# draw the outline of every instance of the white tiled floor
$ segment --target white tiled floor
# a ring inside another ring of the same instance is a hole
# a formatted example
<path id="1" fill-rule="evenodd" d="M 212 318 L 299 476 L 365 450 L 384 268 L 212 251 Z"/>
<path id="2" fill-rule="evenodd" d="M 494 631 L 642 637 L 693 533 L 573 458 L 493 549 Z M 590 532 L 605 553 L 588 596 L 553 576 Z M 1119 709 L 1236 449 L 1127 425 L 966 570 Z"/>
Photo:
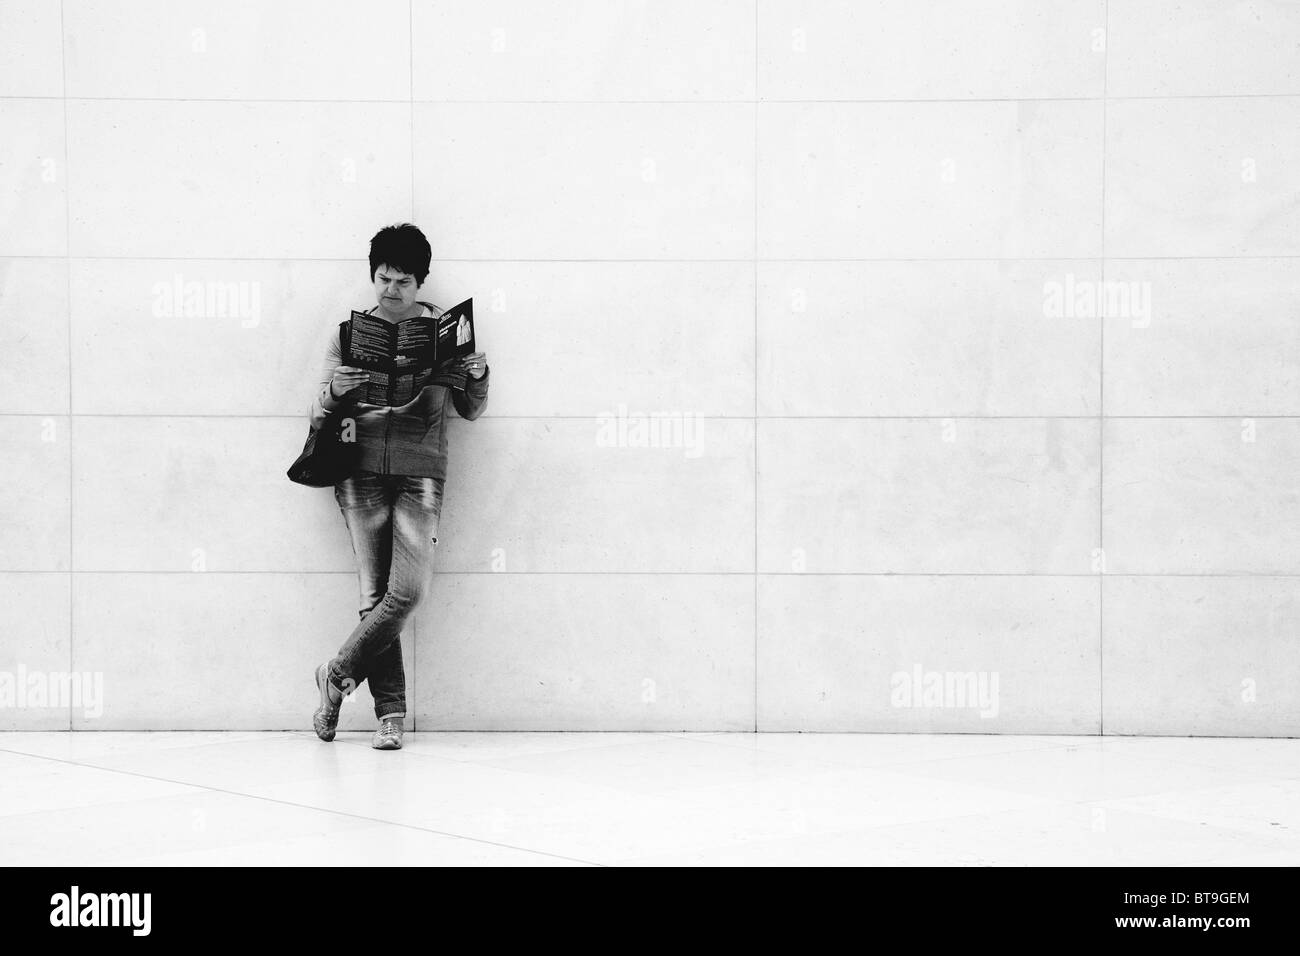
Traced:
<path id="1" fill-rule="evenodd" d="M 330 745 L 308 732 L 0 733 L 0 864 L 89 865 L 119 864 L 598 865 L 656 864 L 1117 865 L 1300 865 L 1300 740 L 954 735 L 529 733 L 407 733 L 403 752 L 372 751 L 368 734 L 342 734 Z"/>

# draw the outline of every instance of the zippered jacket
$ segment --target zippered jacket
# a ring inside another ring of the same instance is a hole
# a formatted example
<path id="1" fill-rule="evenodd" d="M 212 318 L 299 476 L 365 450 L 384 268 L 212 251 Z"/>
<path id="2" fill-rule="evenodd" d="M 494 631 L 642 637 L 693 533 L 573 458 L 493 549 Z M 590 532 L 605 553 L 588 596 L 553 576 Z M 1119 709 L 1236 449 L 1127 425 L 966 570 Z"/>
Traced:
<path id="1" fill-rule="evenodd" d="M 343 405 L 349 406 L 344 413 L 355 421 L 355 439 L 361 447 L 357 469 L 381 474 L 423 476 L 445 479 L 448 459 L 447 425 L 453 411 L 464 419 L 473 420 L 482 414 L 487 402 L 490 367 L 479 380 L 467 375 L 464 390 L 434 383 L 427 385 L 406 405 L 390 407 L 370 404 L 347 397 L 335 400 L 330 393 L 330 384 L 335 369 L 344 363 L 337 326 L 326 350 L 320 378 L 320 386 L 309 411 L 311 429 L 319 429 L 327 414 Z M 440 316 L 444 310 L 427 302 L 421 302 L 427 315 Z"/>

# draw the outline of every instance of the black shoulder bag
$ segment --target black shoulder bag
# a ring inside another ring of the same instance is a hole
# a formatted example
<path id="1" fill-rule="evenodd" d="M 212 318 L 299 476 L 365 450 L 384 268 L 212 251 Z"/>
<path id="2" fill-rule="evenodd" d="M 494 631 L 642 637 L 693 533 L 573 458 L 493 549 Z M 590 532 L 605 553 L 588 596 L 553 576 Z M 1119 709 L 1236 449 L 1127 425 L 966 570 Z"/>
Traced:
<path id="1" fill-rule="evenodd" d="M 360 445 L 354 440 L 344 440 L 342 435 L 348 415 L 349 403 L 345 402 L 327 414 L 319 429 L 310 429 L 302 451 L 287 471 L 288 478 L 293 482 L 312 487 L 325 487 L 332 486 L 353 474 L 360 457 Z M 345 332 L 348 324 L 344 320 L 339 329 L 341 353 L 345 358 L 348 354 Z"/>

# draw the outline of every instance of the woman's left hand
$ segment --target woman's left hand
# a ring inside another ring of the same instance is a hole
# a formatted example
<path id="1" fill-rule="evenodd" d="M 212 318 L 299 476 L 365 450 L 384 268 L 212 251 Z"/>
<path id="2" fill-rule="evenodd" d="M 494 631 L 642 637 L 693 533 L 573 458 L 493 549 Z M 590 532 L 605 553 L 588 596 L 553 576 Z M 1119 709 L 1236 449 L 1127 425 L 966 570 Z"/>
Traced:
<path id="1" fill-rule="evenodd" d="M 470 376 L 476 379 L 482 378 L 486 373 L 486 357 L 484 352 L 474 352 L 464 357 L 462 360 L 467 371 Z"/>

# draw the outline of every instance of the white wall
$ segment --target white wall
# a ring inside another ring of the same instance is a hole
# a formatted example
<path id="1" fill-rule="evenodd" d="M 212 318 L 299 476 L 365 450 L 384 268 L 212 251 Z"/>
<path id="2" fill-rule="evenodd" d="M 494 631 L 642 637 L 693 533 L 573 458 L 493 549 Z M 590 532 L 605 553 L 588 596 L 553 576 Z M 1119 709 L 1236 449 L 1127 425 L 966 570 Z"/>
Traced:
<path id="1" fill-rule="evenodd" d="M 1293 735 L 1300 731 L 1300 493 L 1300 340 L 1295 319 L 1300 302 L 1300 5 L 1262 0 L 1099 0 L 571 2 L 0 0 L 0 428 L 5 496 L 0 501 L 0 675 L 102 674 L 103 707 L 0 706 L 0 728 L 307 728 L 314 698 L 310 674 L 355 623 L 356 567 L 332 493 L 293 486 L 283 472 L 302 444 L 325 328 L 367 298 L 366 241 L 381 224 L 412 219 L 429 233 L 435 257 L 425 296 L 445 304 L 473 294 L 494 378 L 487 415 L 455 424 L 435 588 L 404 643 L 418 729 L 937 731 Z M 997 710 L 899 705 L 893 675 L 916 670 L 997 678 Z M 607 447 L 598 426 L 618 411 L 679 415 L 696 447 Z M 1121 282 L 1150 297 L 1149 313 L 1048 315 L 1046 290 Z M 245 284 L 245 315 L 186 315 L 161 293 L 174 283 Z M 364 690 L 343 726 L 372 723 Z"/>

